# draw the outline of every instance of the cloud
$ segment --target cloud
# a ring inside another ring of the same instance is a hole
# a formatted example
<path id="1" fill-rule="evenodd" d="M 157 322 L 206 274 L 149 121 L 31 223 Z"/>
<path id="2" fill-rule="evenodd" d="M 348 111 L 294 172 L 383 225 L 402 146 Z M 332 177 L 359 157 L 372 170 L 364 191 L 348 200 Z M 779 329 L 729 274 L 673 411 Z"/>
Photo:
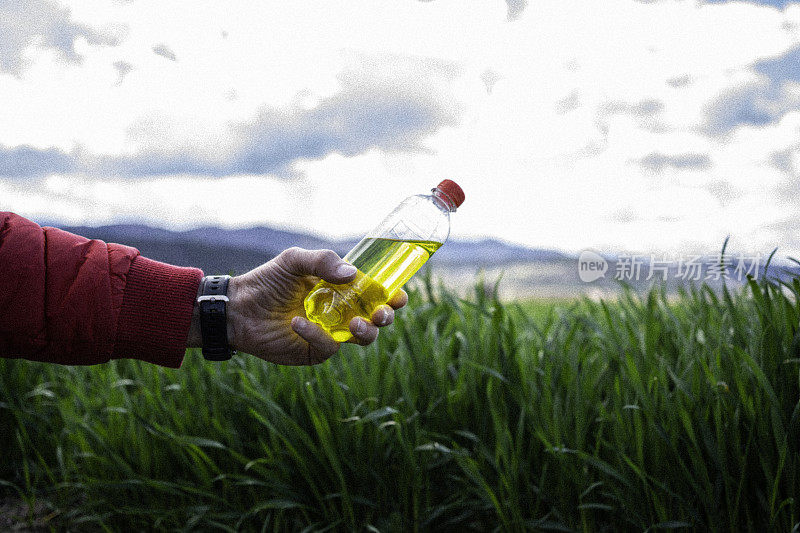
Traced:
<path id="1" fill-rule="evenodd" d="M 773 219 L 769 222 L 762 223 L 758 226 L 760 230 L 766 230 L 773 235 L 772 239 L 772 243 L 780 243 L 780 251 L 793 250 L 795 251 L 786 255 L 799 259 L 800 258 L 797 254 L 800 249 L 800 218 L 795 215 Z"/>
<path id="2" fill-rule="evenodd" d="M 617 223 L 629 223 L 641 220 L 635 209 L 631 207 L 624 207 L 613 212 L 608 218 L 609 221 Z"/>
<path id="3" fill-rule="evenodd" d="M 172 61 L 177 61 L 177 58 L 174 52 L 164 43 L 160 43 L 152 47 L 152 51 L 157 55 L 161 56 Z"/>
<path id="4" fill-rule="evenodd" d="M 507 5 L 507 16 L 509 21 L 513 21 L 520 17 L 522 13 L 528 4 L 528 0 L 505 0 Z"/>
<path id="5" fill-rule="evenodd" d="M 76 168 L 76 154 L 68 154 L 56 148 L 40 149 L 27 145 L 11 148 L 0 145 L 0 177 L 9 177 L 13 178 L 26 177 L 40 177 L 50 174 L 70 172 Z"/>
<path id="6" fill-rule="evenodd" d="M 252 121 L 232 124 L 228 133 L 235 143 L 225 156 L 216 158 L 200 155 L 191 150 L 180 150 L 176 152 L 144 152 L 129 158 L 114 158 L 102 164 L 107 170 L 133 176 L 163 175 L 183 173 L 219 176 L 235 174 L 267 174 L 290 175 L 293 163 L 303 159 L 321 159 L 333 152 L 350 157 L 375 149 L 391 152 L 409 152 L 421 149 L 421 140 L 442 127 L 457 124 L 457 110 L 443 101 L 422 79 L 365 81 L 351 72 L 340 76 L 342 91 L 320 101 L 316 106 L 308 109 L 298 106 L 284 108 L 264 107 Z"/>
<path id="7" fill-rule="evenodd" d="M 770 6 L 781 10 L 790 5 L 796 4 L 796 0 L 742 0 L 752 4 Z M 735 1 L 743 1 L 741 0 L 706 0 L 706 3 L 713 4 L 718 4 L 727 3 Z"/>
<path id="8" fill-rule="evenodd" d="M 54 149 L 38 149 L 27 146 L 0 150 L 0 177 L 32 177 L 55 173 L 79 172 L 126 177 L 135 177 L 189 174 L 215 177 L 242 174 L 268 174 L 287 177 L 293 175 L 293 165 L 300 160 L 318 160 L 335 153 L 348 157 L 359 155 L 375 149 L 387 152 L 403 152 L 424 151 L 423 140 L 443 127 L 457 125 L 461 109 L 438 90 L 430 78 L 452 75 L 439 65 L 433 65 L 428 70 L 401 78 L 385 78 L 360 71 L 345 71 L 339 77 L 341 90 L 309 108 L 296 105 L 281 108 L 263 107 L 251 121 L 230 123 L 226 135 L 232 144 L 215 150 L 204 150 L 198 145 L 188 145 L 175 149 L 149 148 L 127 156 L 94 156 L 76 151 L 68 153 Z"/>
<path id="9" fill-rule="evenodd" d="M 712 163 L 708 154 L 694 153 L 688 153 L 672 155 L 668 155 L 656 152 L 654 152 L 636 161 L 643 167 L 654 172 L 661 173 L 667 168 L 679 170 L 703 170 L 709 168 Z"/>
<path id="10" fill-rule="evenodd" d="M 728 133 L 741 125 L 752 125 L 759 126 L 767 124 L 775 120 L 778 115 L 770 108 L 770 104 L 775 98 L 766 94 L 770 89 L 769 83 L 759 81 L 725 91 L 721 94 L 706 107 L 706 118 L 701 130 L 710 135 L 720 136 Z"/>
<path id="11" fill-rule="evenodd" d="M 607 137 L 610 127 L 607 117 L 617 115 L 624 115 L 631 116 L 637 119 L 639 127 L 656 132 L 663 132 L 668 128 L 658 118 L 664 107 L 663 101 L 653 99 L 645 99 L 635 103 L 621 101 L 608 101 L 600 105 L 598 108 L 595 121 L 596 126 L 604 138 Z"/>
<path id="12" fill-rule="evenodd" d="M 798 143 L 782 150 L 776 151 L 771 153 L 769 159 L 770 164 L 776 168 L 787 174 L 794 175 L 795 173 L 796 166 L 794 162 L 796 156 L 800 154 L 800 143 Z M 792 194 L 796 194 L 795 190 Z"/>
<path id="13" fill-rule="evenodd" d="M 727 206 L 735 199 L 742 197 L 742 191 L 734 187 L 726 181 L 722 180 L 715 180 L 708 183 L 704 188 L 718 200 L 719 204 L 723 207 Z"/>
<path id="14" fill-rule="evenodd" d="M 118 61 L 112 64 L 118 74 L 118 79 L 115 85 L 120 85 L 123 81 L 126 75 L 133 69 L 133 65 L 125 61 Z"/>
<path id="15" fill-rule="evenodd" d="M 640 117 L 645 116 L 652 116 L 662 111 L 664 106 L 661 101 L 653 99 L 646 99 L 635 104 L 619 101 L 612 101 L 601 105 L 600 110 L 602 113 L 607 115 L 622 114 L 631 115 Z"/>
<path id="16" fill-rule="evenodd" d="M 800 95 L 792 92 L 785 87 L 766 81 L 762 79 L 724 92 L 706 107 L 706 119 L 700 129 L 711 136 L 723 136 L 744 125 L 757 126 L 763 126 L 778 121 L 789 112 L 800 109 Z"/>
<path id="17" fill-rule="evenodd" d="M 765 76 L 774 84 L 778 84 L 788 82 L 800 82 L 800 46 L 797 46 L 783 55 L 776 58 L 767 59 L 758 61 L 752 65 L 753 70 Z"/>
<path id="18" fill-rule="evenodd" d="M 72 21 L 70 10 L 48 0 L 0 0 L 0 72 L 6 72 L 19 77 L 28 65 L 29 61 L 25 56 L 26 50 L 32 46 L 55 50 L 64 60 L 77 63 L 81 61 L 81 56 L 75 51 L 75 41 L 79 38 L 84 38 L 89 44 L 114 46 L 119 44 L 119 37 L 109 32 L 101 31 Z"/>
<path id="19" fill-rule="evenodd" d="M 581 104 L 580 97 L 580 93 L 578 90 L 574 90 L 564 98 L 556 102 L 555 109 L 558 114 L 565 114 L 572 110 L 577 109 Z"/>
<path id="20" fill-rule="evenodd" d="M 683 87 L 687 86 L 691 84 L 693 80 L 689 74 L 684 75 L 671 78 L 666 81 L 667 85 L 676 88 Z"/>
<path id="21" fill-rule="evenodd" d="M 717 136 L 724 135 L 743 125 L 762 126 L 779 120 L 788 113 L 800 109 L 800 95 L 789 86 L 800 82 L 800 45 L 780 57 L 756 61 L 749 67 L 759 76 L 756 80 L 723 92 L 706 107 L 706 119 L 701 128 L 707 134 Z"/>
<path id="22" fill-rule="evenodd" d="M 722 4 L 736 2 L 743 2 L 751 4 L 768 6 L 783 10 L 787 6 L 797 3 L 797 0 L 705 0 L 704 3 L 711 4 Z M 659 0 L 636 0 L 640 3 L 650 4 L 659 2 Z"/>

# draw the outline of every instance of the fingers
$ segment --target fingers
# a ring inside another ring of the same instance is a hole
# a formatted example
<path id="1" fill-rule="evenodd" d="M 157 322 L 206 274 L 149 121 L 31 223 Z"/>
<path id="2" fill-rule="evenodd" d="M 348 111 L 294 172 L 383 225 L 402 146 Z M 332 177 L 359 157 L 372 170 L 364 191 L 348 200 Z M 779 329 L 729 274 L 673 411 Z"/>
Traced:
<path id="1" fill-rule="evenodd" d="M 388 305 L 381 305 L 376 308 L 371 317 L 371 322 L 376 326 L 381 327 L 390 325 L 394 319 L 394 310 Z"/>
<path id="2" fill-rule="evenodd" d="M 375 341 L 378 335 L 378 327 L 361 317 L 355 317 L 350 321 L 349 326 L 350 332 L 353 334 L 355 343 L 362 345 L 367 345 Z"/>
<path id="3" fill-rule="evenodd" d="M 356 267 L 344 261 L 332 250 L 306 250 L 301 248 L 293 247 L 284 251 L 276 257 L 276 262 L 289 273 L 298 276 L 313 275 L 321 278 L 326 281 L 337 284 L 350 282 L 354 279 L 357 271 Z"/>
<path id="4" fill-rule="evenodd" d="M 312 358 L 316 360 L 312 364 L 323 361 L 338 351 L 339 343 L 333 340 L 331 336 L 318 325 L 300 316 L 295 316 L 290 323 L 293 330 L 311 345 Z M 354 317 L 349 324 L 349 329 L 353 337 L 351 342 L 361 345 L 368 345 L 375 341 L 378 335 L 378 328 L 389 325 L 394 321 L 394 310 L 388 305 L 380 305 L 372 314 L 371 321 L 360 317 Z"/>
<path id="5" fill-rule="evenodd" d="M 310 347 L 311 364 L 322 362 L 337 352 L 340 344 L 337 342 L 317 324 L 311 322 L 304 317 L 294 316 L 291 322 L 292 330 L 309 343 Z"/>
<path id="6" fill-rule="evenodd" d="M 403 307 L 407 304 L 408 300 L 408 294 L 403 290 L 399 288 L 392 296 L 387 303 L 390 306 L 394 309 L 399 309 Z"/>
<path id="7" fill-rule="evenodd" d="M 393 323 L 395 314 L 393 308 L 389 305 L 382 305 L 377 307 L 371 316 L 370 322 L 362 317 L 354 317 L 349 324 L 349 328 L 354 337 L 356 343 L 362 345 L 366 345 L 374 342 L 378 335 L 378 328 L 387 326 Z M 401 307 L 404 303 L 399 305 Z"/>
<path id="8" fill-rule="evenodd" d="M 387 326 L 393 323 L 395 315 L 394 310 L 403 307 L 408 302 L 408 297 L 404 290 L 399 290 L 392 296 L 387 304 L 379 306 L 373 311 L 370 322 L 362 317 L 354 317 L 349 324 L 349 328 L 354 337 L 354 342 L 361 345 L 366 345 L 374 342 L 378 335 L 378 328 Z"/>

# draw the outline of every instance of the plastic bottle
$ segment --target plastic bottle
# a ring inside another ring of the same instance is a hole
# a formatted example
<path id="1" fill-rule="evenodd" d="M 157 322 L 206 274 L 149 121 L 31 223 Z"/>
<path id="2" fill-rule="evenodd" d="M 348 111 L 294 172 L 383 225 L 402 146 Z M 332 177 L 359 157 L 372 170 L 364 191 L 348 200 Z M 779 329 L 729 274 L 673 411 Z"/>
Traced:
<path id="1" fill-rule="evenodd" d="M 304 301 L 305 310 L 309 320 L 318 324 L 340 342 L 350 339 L 349 323 L 354 316 L 370 317 L 375 308 L 386 303 L 393 293 L 407 282 L 413 275 L 448 238 L 450 226 L 450 213 L 455 211 L 465 199 L 463 190 L 452 180 L 444 180 L 428 195 L 416 195 L 406 198 L 372 231 L 366 236 L 343 258 L 358 268 L 355 280 L 351 283 L 337 285 L 322 281 L 314 287 Z"/>

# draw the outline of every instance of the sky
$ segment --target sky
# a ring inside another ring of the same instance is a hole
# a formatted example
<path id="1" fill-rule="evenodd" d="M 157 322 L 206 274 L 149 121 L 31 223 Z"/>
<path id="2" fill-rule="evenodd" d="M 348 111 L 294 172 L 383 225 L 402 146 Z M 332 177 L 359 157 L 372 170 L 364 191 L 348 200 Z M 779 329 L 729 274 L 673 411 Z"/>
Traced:
<path id="1" fill-rule="evenodd" d="M 406 195 L 426 193 L 444 177 L 457 181 L 466 193 L 465 203 L 452 218 L 451 239 L 497 238 L 514 243 L 574 252 L 589 248 L 608 253 L 715 253 L 728 235 L 733 249 L 753 253 L 773 250 L 800 257 L 800 1 L 640 0 L 497 0 L 445 0 L 244 2 L 113 0 L 0 0 L 0 207 L 52 226 L 139 223 L 176 230 L 209 225 L 234 228 L 264 225 L 334 237 L 356 237 L 368 231 Z"/>

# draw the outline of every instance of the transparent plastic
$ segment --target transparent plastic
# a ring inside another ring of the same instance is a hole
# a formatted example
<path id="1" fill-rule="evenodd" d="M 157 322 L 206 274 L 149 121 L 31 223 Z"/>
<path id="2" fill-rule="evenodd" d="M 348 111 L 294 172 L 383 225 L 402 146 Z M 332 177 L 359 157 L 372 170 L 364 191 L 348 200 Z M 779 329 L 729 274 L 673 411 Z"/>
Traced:
<path id="1" fill-rule="evenodd" d="M 318 324 L 340 342 L 348 341 L 352 336 L 348 325 L 354 316 L 369 317 L 378 306 L 386 303 L 395 292 L 406 283 L 446 240 L 450 230 L 450 213 L 456 210 L 456 203 L 444 192 L 435 187 L 430 195 L 417 195 L 406 198 L 374 229 L 370 232 L 343 258 L 358 268 L 356 279 L 350 283 L 337 285 L 322 281 L 315 286 L 306 298 L 304 304 L 308 319 Z"/>

